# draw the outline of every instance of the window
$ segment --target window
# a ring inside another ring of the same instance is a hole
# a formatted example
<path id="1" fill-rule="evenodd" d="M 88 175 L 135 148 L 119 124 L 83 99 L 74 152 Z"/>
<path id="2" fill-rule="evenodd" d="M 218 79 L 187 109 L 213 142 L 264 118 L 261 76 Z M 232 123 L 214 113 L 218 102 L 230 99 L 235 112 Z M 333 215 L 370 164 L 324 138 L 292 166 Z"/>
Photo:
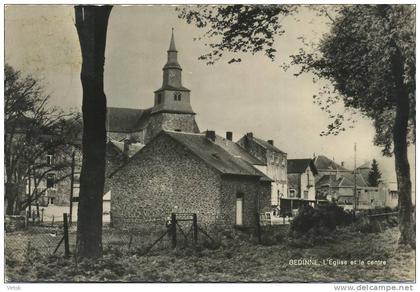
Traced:
<path id="1" fill-rule="evenodd" d="M 162 101 L 162 96 L 160 92 L 157 96 L 157 104 L 160 104 Z"/>
<path id="2" fill-rule="evenodd" d="M 47 187 L 48 189 L 53 188 L 55 188 L 55 174 L 48 174 L 47 177 Z"/>
<path id="3" fill-rule="evenodd" d="M 48 153 L 46 157 L 47 161 L 46 162 L 48 166 L 54 165 L 53 164 L 53 155 L 52 153 Z"/>
<path id="4" fill-rule="evenodd" d="M 291 198 L 295 197 L 296 193 L 297 192 L 293 189 L 290 189 L 289 194 L 290 192 L 290 197 L 293 197 Z"/>
<path id="5" fill-rule="evenodd" d="M 181 101 L 181 93 L 179 92 L 175 92 L 174 95 L 174 100 L 177 101 Z"/>
<path id="6" fill-rule="evenodd" d="M 304 199 L 308 199 L 308 191 L 305 190 L 304 193 Z"/>
<path id="7" fill-rule="evenodd" d="M 285 167 L 286 163 L 286 158 L 283 157 L 282 159 L 281 166 L 284 167 Z"/>

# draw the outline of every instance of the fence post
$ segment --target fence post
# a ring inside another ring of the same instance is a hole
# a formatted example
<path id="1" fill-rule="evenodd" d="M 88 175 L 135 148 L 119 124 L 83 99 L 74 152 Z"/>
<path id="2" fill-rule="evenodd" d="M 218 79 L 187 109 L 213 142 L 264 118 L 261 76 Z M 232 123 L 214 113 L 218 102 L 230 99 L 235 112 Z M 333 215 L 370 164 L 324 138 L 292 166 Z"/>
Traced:
<path id="1" fill-rule="evenodd" d="M 257 231 L 258 243 L 260 244 L 262 243 L 261 232 L 260 217 L 258 212 L 256 212 L 256 223 Z"/>
<path id="2" fill-rule="evenodd" d="M 177 241 L 176 230 L 177 230 L 176 225 L 176 215 L 177 214 L 173 213 L 171 215 L 171 225 L 172 231 L 171 229 L 172 241 L 172 248 L 176 248 Z"/>
<path id="3" fill-rule="evenodd" d="M 194 244 L 197 244 L 198 240 L 198 236 L 197 219 L 197 215 L 195 212 L 193 215 L 193 238 Z"/>
<path id="4" fill-rule="evenodd" d="M 69 242 L 68 225 L 68 220 L 67 213 L 63 213 L 63 218 L 64 236 L 64 243 L 65 253 L 65 257 L 69 257 L 70 252 L 69 249 Z"/>
<path id="5" fill-rule="evenodd" d="M 131 248 L 133 238 L 133 234 L 131 232 L 130 235 L 128 247 L 128 250 L 132 249 Z"/>

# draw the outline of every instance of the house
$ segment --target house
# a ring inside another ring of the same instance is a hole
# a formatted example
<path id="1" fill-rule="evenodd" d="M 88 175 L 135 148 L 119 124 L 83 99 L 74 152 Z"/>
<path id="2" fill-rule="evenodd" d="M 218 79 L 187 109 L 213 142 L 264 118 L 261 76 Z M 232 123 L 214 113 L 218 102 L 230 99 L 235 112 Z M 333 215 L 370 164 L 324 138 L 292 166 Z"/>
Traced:
<path id="1" fill-rule="evenodd" d="M 384 201 L 384 205 L 387 207 L 394 208 L 398 207 L 398 186 L 396 182 L 391 182 L 383 180 L 380 180 L 379 183 L 378 187 L 380 196 L 382 197 Z"/>
<path id="2" fill-rule="evenodd" d="M 271 187 L 271 204 L 273 208 L 278 208 L 281 198 L 287 195 L 287 154 L 275 146 L 273 140 L 266 141 L 262 139 L 255 137 L 251 131 L 237 141 L 237 144 L 247 151 L 249 154 L 260 162 L 252 164 L 267 176 L 273 181 Z"/>
<path id="3" fill-rule="evenodd" d="M 199 129 L 195 120 L 195 114 L 191 107 L 190 98 L 190 90 L 186 88 L 182 85 L 182 69 L 178 62 L 178 52 L 176 49 L 173 31 L 172 33 L 169 50 L 167 52 L 167 62 L 163 68 L 163 79 L 162 86 L 154 92 L 154 107 L 144 109 L 107 107 L 107 123 L 106 127 L 108 136 L 113 140 L 118 141 L 123 141 L 127 139 L 134 142 L 146 144 L 162 130 L 182 131 L 184 132 L 199 133 Z"/>
<path id="4" fill-rule="evenodd" d="M 356 172 L 361 175 L 366 183 L 367 184 L 369 185 L 369 176 L 371 169 L 371 162 L 369 161 L 366 162 L 356 168 Z"/>
<path id="5" fill-rule="evenodd" d="M 236 150 L 228 151 L 233 144 L 229 142 L 229 146 L 222 147 L 220 138 L 216 138 L 215 131 L 208 131 L 204 134 L 173 131 L 162 131 L 122 166 L 109 176 L 109 184 L 112 195 L 111 209 L 113 225 L 118 228 L 126 228 L 156 218 L 166 218 L 171 212 L 184 213 L 197 213 L 199 225 L 218 225 L 227 228 L 237 226 L 251 227 L 256 225 L 256 213 L 271 209 L 270 195 L 271 179 L 247 162 L 245 158 L 238 156 Z"/>
<path id="6" fill-rule="evenodd" d="M 379 193 L 378 187 L 373 187 L 369 186 L 365 178 L 366 173 L 357 169 L 356 172 L 344 168 L 343 162 L 339 165 L 325 156 L 320 155 L 314 159 L 314 163 L 318 170 L 318 176 L 315 183 L 317 200 L 327 200 L 336 202 L 347 209 L 352 209 L 355 207 L 358 209 L 371 209 L 385 206 L 385 197 Z M 367 167 L 363 166 L 361 170 L 365 169 Z"/>
<path id="7" fill-rule="evenodd" d="M 289 198 L 301 198 L 307 200 L 315 200 L 316 191 L 315 190 L 315 176 L 319 174 L 314 163 L 312 159 L 289 159 L 287 162 L 287 167 L 288 189 L 289 190 L 288 195 Z"/>
<path id="8" fill-rule="evenodd" d="M 323 155 L 318 155 L 314 157 L 313 161 L 316 168 L 318 172 L 318 174 L 315 178 L 315 184 L 320 179 L 326 175 L 336 175 L 341 173 L 345 173 L 352 172 L 344 167 L 344 161 L 339 164 L 338 164 L 334 161 Z"/>

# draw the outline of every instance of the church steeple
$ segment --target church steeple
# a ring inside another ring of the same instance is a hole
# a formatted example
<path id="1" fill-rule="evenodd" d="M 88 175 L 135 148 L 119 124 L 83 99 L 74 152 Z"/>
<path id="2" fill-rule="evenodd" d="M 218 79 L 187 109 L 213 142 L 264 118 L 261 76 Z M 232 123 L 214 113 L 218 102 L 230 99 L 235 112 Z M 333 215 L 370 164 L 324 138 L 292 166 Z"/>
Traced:
<path id="1" fill-rule="evenodd" d="M 170 44 L 169 51 L 168 49 L 169 53 L 171 51 L 177 52 L 175 44 L 174 35 L 174 30 L 172 27 L 172 34 Z"/>
<path id="2" fill-rule="evenodd" d="M 190 90 L 182 86 L 182 69 L 178 62 L 178 52 L 176 49 L 175 43 L 174 30 L 172 29 L 170 44 L 167 53 L 167 61 L 163 68 L 163 78 L 162 87 L 155 92 L 155 104 L 151 113 L 162 112 L 187 113 L 194 114 L 190 104 Z"/>

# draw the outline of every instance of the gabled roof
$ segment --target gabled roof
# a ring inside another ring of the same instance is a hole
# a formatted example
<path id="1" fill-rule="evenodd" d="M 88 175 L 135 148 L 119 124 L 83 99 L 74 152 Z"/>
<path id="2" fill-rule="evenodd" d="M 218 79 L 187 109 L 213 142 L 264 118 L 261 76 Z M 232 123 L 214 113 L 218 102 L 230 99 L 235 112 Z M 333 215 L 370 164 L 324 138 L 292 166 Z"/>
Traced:
<path id="1" fill-rule="evenodd" d="M 319 155 L 315 157 L 314 162 L 315 165 L 318 170 L 318 171 L 323 170 L 332 170 L 345 171 L 349 171 L 349 170 L 334 162 L 334 161 L 323 155 Z"/>
<path id="2" fill-rule="evenodd" d="M 250 154 L 244 149 L 234 142 L 220 136 L 216 135 L 216 139 L 215 139 L 214 143 L 221 147 L 235 157 L 240 158 L 250 164 L 255 165 L 265 165 L 264 163 Z"/>
<path id="3" fill-rule="evenodd" d="M 107 107 L 107 132 L 124 132 L 129 133 L 138 131 L 144 128 L 147 124 L 150 118 L 151 108 L 147 109 L 117 108 L 119 107 Z"/>
<path id="4" fill-rule="evenodd" d="M 319 179 L 316 183 L 316 187 L 321 187 L 326 185 L 330 185 L 332 187 L 343 187 L 345 188 L 354 187 L 354 177 L 353 173 L 349 172 L 340 172 L 338 175 L 334 174 L 329 175 L 325 175 Z M 356 174 L 356 181 L 357 187 L 367 187 L 367 185 L 363 178 L 360 174 Z"/>
<path id="5" fill-rule="evenodd" d="M 309 166 L 314 175 L 318 174 L 318 172 L 313 162 L 313 159 L 288 159 L 287 162 L 287 173 L 304 173 Z"/>
<path id="6" fill-rule="evenodd" d="M 253 137 L 253 140 L 266 149 L 270 150 L 274 152 L 285 154 L 285 152 L 276 147 L 277 146 L 272 145 L 266 141 L 262 139 L 255 137 Z"/>
<path id="7" fill-rule="evenodd" d="M 230 153 L 216 143 L 209 140 L 202 134 L 197 134 L 182 132 L 165 131 L 160 133 L 168 135 L 176 141 L 184 146 L 195 155 L 205 162 L 207 164 L 223 174 L 240 175 L 261 177 L 261 179 L 271 181 L 271 179 L 240 157 L 235 157 L 234 154 Z"/>

